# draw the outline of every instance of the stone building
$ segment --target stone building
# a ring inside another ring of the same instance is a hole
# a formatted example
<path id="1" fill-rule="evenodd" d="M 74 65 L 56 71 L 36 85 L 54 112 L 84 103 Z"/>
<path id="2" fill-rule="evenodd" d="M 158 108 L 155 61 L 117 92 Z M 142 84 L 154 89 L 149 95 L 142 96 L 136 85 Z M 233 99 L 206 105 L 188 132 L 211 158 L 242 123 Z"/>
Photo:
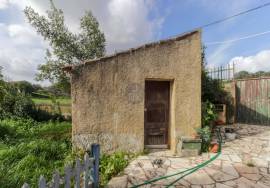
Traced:
<path id="1" fill-rule="evenodd" d="M 201 33 L 199 29 L 191 32 L 166 40 L 151 43 L 135 48 L 108 56 L 84 62 L 79 65 L 66 67 L 64 68 L 71 75 L 72 105 L 72 138 L 74 146 L 85 149 L 89 148 L 91 143 L 100 143 L 102 151 L 110 153 L 117 150 L 126 151 L 137 152 L 141 151 L 145 148 L 169 148 L 175 152 L 178 140 L 183 136 L 191 136 L 195 133 L 195 129 L 201 126 Z"/>

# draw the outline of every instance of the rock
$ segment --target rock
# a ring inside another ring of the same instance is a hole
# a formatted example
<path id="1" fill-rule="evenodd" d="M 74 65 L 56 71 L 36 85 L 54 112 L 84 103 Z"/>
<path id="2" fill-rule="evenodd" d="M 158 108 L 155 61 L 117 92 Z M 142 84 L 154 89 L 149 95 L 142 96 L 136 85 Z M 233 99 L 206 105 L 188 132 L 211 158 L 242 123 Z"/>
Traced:
<path id="1" fill-rule="evenodd" d="M 243 177 L 239 178 L 237 181 L 236 179 L 237 187 L 240 188 L 255 188 L 256 187 L 255 183 Z"/>
<path id="2" fill-rule="evenodd" d="M 231 187 L 220 183 L 216 183 L 216 188 L 231 188 Z"/>
<path id="3" fill-rule="evenodd" d="M 237 183 L 234 181 L 236 180 L 232 181 L 227 181 L 222 183 L 230 187 L 236 187 Z"/>
<path id="4" fill-rule="evenodd" d="M 259 174 L 242 174 L 242 176 L 250 180 L 255 181 L 259 181 L 257 180 L 261 179 L 262 176 Z"/>
<path id="5" fill-rule="evenodd" d="M 215 183 L 209 176 L 205 171 L 201 170 L 199 170 L 194 173 L 189 175 L 184 178 L 186 180 L 192 184 L 195 185 L 206 185 Z"/>
<path id="6" fill-rule="evenodd" d="M 239 175 L 237 171 L 235 169 L 231 164 L 227 162 L 223 162 L 222 169 L 223 172 L 230 175 L 235 177 L 239 177 Z"/>
<path id="7" fill-rule="evenodd" d="M 118 177 L 116 177 L 112 178 L 109 182 L 107 186 L 109 188 L 126 188 L 127 186 L 128 180 L 128 176 L 126 175 Z"/>
<path id="8" fill-rule="evenodd" d="M 212 185 L 203 185 L 203 188 L 215 188 L 215 184 L 210 184 Z"/>
<path id="9" fill-rule="evenodd" d="M 257 182 L 256 184 L 256 188 L 268 188 L 270 187 L 260 182 Z"/>
<path id="10" fill-rule="evenodd" d="M 206 167 L 208 168 L 205 168 L 205 171 L 217 182 L 222 182 L 231 180 L 236 179 L 236 177 L 228 174 L 226 174 L 221 171 L 210 168 Z"/>
<path id="11" fill-rule="evenodd" d="M 235 168 L 238 172 L 238 173 L 243 174 L 259 174 L 259 171 L 257 167 L 250 167 L 243 164 L 238 164 L 234 166 Z"/>
<path id="12" fill-rule="evenodd" d="M 199 185 L 192 185 L 191 188 L 201 188 L 201 186 Z"/>
<path id="13" fill-rule="evenodd" d="M 238 163 L 242 162 L 241 158 L 237 155 L 229 155 L 230 158 L 232 162 Z"/>

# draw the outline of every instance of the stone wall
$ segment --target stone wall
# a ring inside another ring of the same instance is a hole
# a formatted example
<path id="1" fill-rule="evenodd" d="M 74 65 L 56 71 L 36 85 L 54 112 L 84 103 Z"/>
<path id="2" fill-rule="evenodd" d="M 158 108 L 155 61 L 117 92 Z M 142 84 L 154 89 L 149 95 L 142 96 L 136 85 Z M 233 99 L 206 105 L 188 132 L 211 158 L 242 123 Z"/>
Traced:
<path id="1" fill-rule="evenodd" d="M 171 150 L 175 150 L 176 144 L 176 139 L 182 136 L 190 136 L 195 132 L 195 128 L 201 126 L 201 35 L 200 31 L 195 31 L 169 40 L 148 44 L 141 47 L 96 60 L 87 62 L 75 67 L 71 67 L 72 99 L 72 104 L 73 142 L 74 146 L 86 149 L 94 142 L 101 144 L 102 151 L 109 153 L 118 150 L 124 150 L 134 152 L 138 152 L 144 150 L 144 88 L 145 80 L 167 80 L 171 81 L 171 93 L 169 133 L 169 142 Z"/>

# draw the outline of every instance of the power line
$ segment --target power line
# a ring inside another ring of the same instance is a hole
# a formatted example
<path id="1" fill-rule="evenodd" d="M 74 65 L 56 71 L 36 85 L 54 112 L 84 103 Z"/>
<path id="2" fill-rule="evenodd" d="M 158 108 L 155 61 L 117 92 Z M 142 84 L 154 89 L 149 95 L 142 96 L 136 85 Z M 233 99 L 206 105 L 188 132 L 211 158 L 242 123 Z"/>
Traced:
<path id="1" fill-rule="evenodd" d="M 201 26 L 198 28 L 203 28 L 208 27 L 212 25 L 220 23 L 228 20 L 241 15 L 246 14 L 253 11 L 263 8 L 267 6 L 270 6 L 270 2 L 269 2 L 267 3 L 266 3 L 262 5 L 258 6 L 254 8 L 249 9 L 245 11 L 235 14 L 231 16 L 226 17 L 222 19 L 218 20 L 215 21 Z"/>
<path id="2" fill-rule="evenodd" d="M 212 42 L 204 43 L 207 45 L 215 45 L 220 44 L 231 43 L 236 42 L 240 40 L 248 39 L 257 37 L 263 35 L 269 34 L 270 32 L 270 30 L 263 32 L 250 35 L 234 39 L 224 41 L 220 41 Z"/>

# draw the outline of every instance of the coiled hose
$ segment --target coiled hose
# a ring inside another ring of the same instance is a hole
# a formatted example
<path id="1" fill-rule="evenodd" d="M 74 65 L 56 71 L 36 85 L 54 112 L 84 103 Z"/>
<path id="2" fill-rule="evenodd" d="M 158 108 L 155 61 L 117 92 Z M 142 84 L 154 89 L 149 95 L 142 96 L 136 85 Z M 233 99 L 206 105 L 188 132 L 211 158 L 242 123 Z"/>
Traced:
<path id="1" fill-rule="evenodd" d="M 183 171 L 178 172 L 165 176 L 163 176 L 149 180 L 146 181 L 140 184 L 134 185 L 130 188 L 137 188 L 144 185 L 150 184 L 157 181 L 164 179 L 166 179 L 177 175 L 184 174 L 169 184 L 165 187 L 168 188 L 172 186 L 177 182 L 188 175 L 193 173 L 202 168 L 213 161 L 221 154 L 221 150 L 222 138 L 220 133 L 220 129 L 218 129 L 218 138 L 219 146 L 217 154 L 212 157 L 208 160 L 196 166 Z"/>

